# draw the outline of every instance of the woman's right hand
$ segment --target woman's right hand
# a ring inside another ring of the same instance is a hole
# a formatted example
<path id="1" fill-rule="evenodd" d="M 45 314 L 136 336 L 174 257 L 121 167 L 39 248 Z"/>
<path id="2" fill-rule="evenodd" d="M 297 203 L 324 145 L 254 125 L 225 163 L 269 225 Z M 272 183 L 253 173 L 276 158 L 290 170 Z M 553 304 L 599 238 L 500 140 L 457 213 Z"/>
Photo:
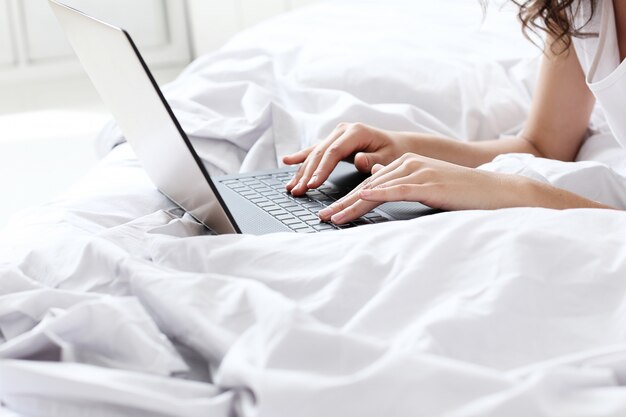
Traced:
<path id="1" fill-rule="evenodd" d="M 354 156 L 354 163 L 357 169 L 362 172 L 370 173 L 374 165 L 379 164 L 386 165 L 406 153 L 411 152 L 410 145 L 412 141 L 409 134 L 378 129 L 359 123 L 340 123 L 326 139 L 319 144 L 283 158 L 283 162 L 288 165 L 302 164 L 292 179 L 286 186 L 287 191 L 296 196 L 303 195 L 310 189 L 315 189 L 324 183 L 340 161 Z"/>

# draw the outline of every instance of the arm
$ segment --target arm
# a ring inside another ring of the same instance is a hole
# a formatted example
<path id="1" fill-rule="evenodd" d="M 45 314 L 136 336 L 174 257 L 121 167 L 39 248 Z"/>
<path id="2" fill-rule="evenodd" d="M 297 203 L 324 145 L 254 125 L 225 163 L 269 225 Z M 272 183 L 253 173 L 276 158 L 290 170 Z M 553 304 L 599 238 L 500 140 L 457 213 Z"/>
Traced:
<path id="1" fill-rule="evenodd" d="M 487 210 L 516 207 L 540 207 L 556 209 L 581 208 L 611 208 L 567 191 L 519 175 L 501 174 L 463 166 L 414 154 L 406 154 L 386 166 L 376 165 L 373 169 L 373 175 L 346 196 L 320 212 L 320 219 L 339 224 L 347 223 L 365 214 L 384 202 L 397 201 L 417 201 L 431 207 L 447 210 Z"/>
<path id="2" fill-rule="evenodd" d="M 412 137 L 412 152 L 422 155 L 470 167 L 475 167 L 491 161 L 498 155 L 509 153 L 528 153 L 540 157 L 568 161 L 574 160 L 583 142 L 595 101 L 594 97 L 586 84 L 584 74 L 573 47 L 564 53 L 556 56 L 552 53 L 551 48 L 547 47 L 542 63 L 530 113 L 524 130 L 518 137 L 467 143 L 439 137 L 421 135 L 413 133 L 401 133 Z"/>
<path id="3" fill-rule="evenodd" d="M 431 207 L 449 210 L 478 209 L 493 209 L 511 207 L 543 207 L 556 209 L 579 208 L 611 208 L 567 191 L 520 176 L 487 172 L 474 168 L 504 153 L 529 153 L 537 156 L 568 161 L 574 160 L 584 139 L 594 103 L 594 97 L 586 85 L 583 72 L 573 48 L 559 55 L 553 55 L 549 43 L 544 57 L 529 118 L 522 134 L 514 138 L 467 143 L 410 132 L 388 132 L 360 125 L 344 126 L 336 131 L 322 144 L 285 158 L 286 163 L 304 163 L 287 188 L 295 195 L 303 194 L 307 189 L 319 186 L 341 159 L 355 154 L 355 165 L 362 170 L 371 170 L 372 176 L 347 196 L 320 212 L 320 218 L 338 223 L 346 223 L 368 212 L 385 201 L 419 201 Z"/>
<path id="4" fill-rule="evenodd" d="M 548 45 L 542 64 L 529 118 L 522 134 L 514 138 L 498 139 L 468 143 L 442 137 L 412 132 L 394 132 L 382 130 L 360 124 L 341 124 L 320 144 L 283 158 L 286 164 L 303 164 L 286 189 L 296 195 L 304 194 L 308 189 L 318 187 L 326 180 L 339 161 L 352 156 L 358 169 L 368 173 L 376 163 L 386 165 L 406 153 L 410 152 L 468 167 L 475 167 L 491 161 L 498 155 L 509 153 L 529 153 L 536 156 L 571 161 L 575 158 L 583 140 L 594 104 L 594 97 L 586 85 L 583 72 L 573 47 L 561 55 L 554 55 Z"/>

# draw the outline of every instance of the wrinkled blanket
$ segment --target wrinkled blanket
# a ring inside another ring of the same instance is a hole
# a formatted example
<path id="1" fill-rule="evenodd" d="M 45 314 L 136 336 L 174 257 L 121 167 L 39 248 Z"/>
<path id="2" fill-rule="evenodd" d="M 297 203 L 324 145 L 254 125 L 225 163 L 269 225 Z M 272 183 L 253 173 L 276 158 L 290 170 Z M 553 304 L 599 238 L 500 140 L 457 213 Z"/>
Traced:
<path id="1" fill-rule="evenodd" d="M 423 218 L 316 235 L 213 236 L 155 190 L 126 143 L 107 151 L 124 140 L 112 125 L 102 133 L 98 145 L 107 154 L 93 172 L 53 202 L 20 213 L 0 236 L 0 415 L 47 416 L 343 416 L 621 416 L 626 414 L 626 326 L 626 216 L 619 211 L 519 209 L 443 213 Z M 537 63 L 537 51 L 522 38 L 511 15 L 492 10 L 481 27 L 480 7 L 464 0 L 346 1 L 326 3 L 280 17 L 241 34 L 217 53 L 200 59 L 166 89 L 170 101 L 203 158 L 219 173 L 274 167 L 282 154 L 319 140 L 340 121 L 362 121 L 383 127 L 442 133 L 463 140 L 481 140 L 517 132 L 527 114 Z M 483 168 L 528 175 L 624 208 L 624 151 L 616 147 L 598 112 L 578 162 L 568 164 L 520 155 L 501 156 Z"/>

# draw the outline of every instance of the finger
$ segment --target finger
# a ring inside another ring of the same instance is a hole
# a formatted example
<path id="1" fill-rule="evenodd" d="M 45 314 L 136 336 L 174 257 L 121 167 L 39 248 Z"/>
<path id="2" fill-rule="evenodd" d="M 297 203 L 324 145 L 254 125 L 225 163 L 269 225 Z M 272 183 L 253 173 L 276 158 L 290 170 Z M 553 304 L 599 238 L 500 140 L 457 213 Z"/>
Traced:
<path id="1" fill-rule="evenodd" d="M 295 153 L 289 155 L 285 155 L 282 160 L 284 164 L 291 165 L 299 164 L 305 161 L 307 157 L 315 148 L 315 146 L 312 146 L 305 149 L 299 151 Z"/>
<path id="2" fill-rule="evenodd" d="M 306 160 L 302 165 L 300 170 L 290 183 L 291 187 L 290 192 L 291 190 L 292 195 L 296 196 L 305 194 L 308 190 L 307 184 L 311 175 L 314 166 L 321 157 L 326 148 L 324 144 L 320 144 L 313 152 L 309 154 Z"/>
<path id="3" fill-rule="evenodd" d="M 296 185 L 301 177 L 304 170 L 304 166 L 300 165 L 292 178 L 286 185 L 286 191 L 291 192 L 292 190 Z"/>
<path id="4" fill-rule="evenodd" d="M 315 148 L 315 146 L 311 146 L 294 154 L 283 157 L 283 162 L 289 165 L 293 165 L 304 162 L 308 156 Z M 285 187 L 288 192 L 291 191 L 301 176 L 303 171 L 303 167 L 301 165 L 296 172 L 289 182 L 287 183 Z"/>
<path id="5" fill-rule="evenodd" d="M 314 188 L 311 183 L 311 178 L 319 163 L 330 147 L 334 146 L 331 141 L 330 143 L 325 143 L 317 147 L 308 157 L 304 165 L 304 169 L 301 176 L 298 180 L 298 184 L 292 189 L 292 194 L 297 195 L 306 193 L 310 188 Z"/>
<path id="6" fill-rule="evenodd" d="M 365 201 L 376 202 L 380 203 L 394 201 L 409 201 L 422 202 L 425 198 L 425 186 L 416 184 L 397 183 L 392 185 L 364 190 L 360 192 L 360 197 Z"/>
<path id="7" fill-rule="evenodd" d="M 361 184 L 357 187 L 351 192 L 349 194 L 338 200 L 318 213 L 319 218 L 323 221 L 330 221 L 331 217 L 336 214 L 342 211 L 353 204 L 359 199 L 357 190 L 361 190 L 370 179 L 368 179 Z"/>
<path id="8" fill-rule="evenodd" d="M 386 176 L 398 170 L 402 166 L 403 160 L 399 158 L 390 164 L 386 166 L 384 166 L 369 178 L 361 183 L 339 201 L 346 200 L 350 198 L 354 198 L 362 188 L 370 188 L 399 176 L 397 175 L 398 173 L 394 174 L 390 177 Z"/>
<path id="9" fill-rule="evenodd" d="M 303 164 L 303 169 L 300 171 L 298 176 L 294 177 L 290 183 L 291 187 L 290 190 L 293 195 L 302 195 L 310 188 L 307 185 L 313 172 L 319 163 L 327 149 L 344 133 L 346 129 L 342 123 L 331 134 L 328 138 L 314 148 L 309 154 Z"/>
<path id="10" fill-rule="evenodd" d="M 341 211 L 332 216 L 331 219 L 332 223 L 337 224 L 343 224 L 348 223 L 354 220 L 359 218 L 372 210 L 381 203 L 375 202 L 367 201 L 359 199 L 352 204 Z"/>
<path id="11" fill-rule="evenodd" d="M 372 168 L 371 171 L 372 175 L 376 174 L 378 172 L 383 168 L 384 168 L 384 165 L 379 164 L 375 164 Z"/>
<path id="12" fill-rule="evenodd" d="M 376 150 L 376 135 L 372 134 L 372 129 L 362 125 L 356 124 L 344 130 L 344 134 L 332 145 L 328 148 L 312 176 L 309 186 L 311 188 L 319 187 L 324 181 L 326 181 L 339 162 L 355 154 L 355 152 L 368 149 L 371 150 Z M 377 161 L 381 157 L 376 154 L 365 154 L 361 152 L 354 156 L 354 161 L 356 168 L 367 173 L 370 169 L 363 169 L 365 165 L 369 165 L 370 161 Z"/>
<path id="13" fill-rule="evenodd" d="M 355 155 L 354 160 L 354 165 L 359 171 L 367 173 L 371 173 L 374 166 L 380 164 L 389 160 L 389 158 L 385 156 L 383 152 L 379 151 L 380 152 L 360 152 Z"/>
<path id="14" fill-rule="evenodd" d="M 310 153 L 314 150 L 316 146 L 311 146 L 294 154 L 283 157 L 283 162 L 289 165 L 293 165 L 304 162 Z M 301 176 L 304 168 L 301 165 L 296 171 L 294 175 L 285 187 L 288 192 L 292 190 Z"/>
<path id="15" fill-rule="evenodd" d="M 401 161 L 395 161 L 386 167 L 384 167 L 375 175 L 364 181 L 347 195 L 337 201 L 318 213 L 321 220 L 326 221 L 330 220 L 332 216 L 346 209 L 360 199 L 359 193 L 362 189 L 374 187 L 378 185 L 394 179 L 403 176 L 399 169 L 401 165 Z"/>
<path id="16" fill-rule="evenodd" d="M 333 216 L 338 213 L 344 210 L 348 207 L 355 203 L 359 199 L 357 194 L 355 194 L 349 198 L 344 198 L 335 202 L 331 205 L 320 211 L 318 213 L 320 220 L 325 221 L 330 221 Z"/>
<path id="17" fill-rule="evenodd" d="M 327 147 L 324 152 L 317 156 L 320 157 L 313 160 L 308 171 L 304 176 L 307 181 L 307 188 L 317 188 L 326 181 L 339 162 L 353 154 L 360 145 L 354 141 L 357 140 L 353 134 L 346 132 Z M 307 175 L 310 177 L 307 180 Z"/>

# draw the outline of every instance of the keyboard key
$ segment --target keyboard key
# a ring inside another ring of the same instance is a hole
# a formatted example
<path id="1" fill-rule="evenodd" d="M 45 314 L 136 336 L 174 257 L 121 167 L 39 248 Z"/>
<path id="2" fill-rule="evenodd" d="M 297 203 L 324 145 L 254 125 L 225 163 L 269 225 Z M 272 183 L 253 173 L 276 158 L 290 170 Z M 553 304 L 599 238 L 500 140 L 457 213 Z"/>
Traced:
<path id="1" fill-rule="evenodd" d="M 317 208 L 321 208 L 322 206 L 322 204 L 317 202 L 318 201 L 312 201 L 310 202 L 306 202 L 301 205 L 304 207 L 313 210 Z"/>
<path id="2" fill-rule="evenodd" d="M 317 216 L 317 213 L 325 208 L 323 205 L 318 205 L 314 206 L 306 206 L 305 208 L 310 211 Z"/>
<path id="3" fill-rule="evenodd" d="M 390 220 L 384 217 L 380 216 L 379 217 L 371 218 L 368 219 L 373 223 L 383 223 L 388 221 Z"/>
<path id="4" fill-rule="evenodd" d="M 326 195 L 335 198 L 337 198 L 347 193 L 345 193 L 339 190 L 333 190 L 325 192 Z"/>
<path id="5" fill-rule="evenodd" d="M 294 230 L 305 229 L 303 228 L 308 228 L 310 227 L 306 224 L 302 222 L 298 222 L 298 223 L 289 224 L 289 227 Z"/>
<path id="6" fill-rule="evenodd" d="M 315 225 L 312 227 L 316 230 L 321 230 L 319 231 L 326 230 L 335 230 L 335 227 L 327 223 L 322 223 Z"/>
<path id="7" fill-rule="evenodd" d="M 290 226 L 293 225 L 297 224 L 302 223 L 300 220 L 295 218 L 296 217 L 292 217 L 290 218 L 289 218 L 282 220 L 283 223 Z"/>
<path id="8" fill-rule="evenodd" d="M 300 206 L 292 202 L 288 202 L 290 203 L 278 203 L 278 205 L 287 210 L 299 208 Z"/>
<path id="9" fill-rule="evenodd" d="M 313 226 L 314 225 L 318 225 L 322 222 L 321 221 L 320 219 L 312 219 L 308 220 L 305 220 L 305 222 L 309 225 Z"/>
<path id="10" fill-rule="evenodd" d="M 279 208 L 275 210 L 268 210 L 268 213 L 275 217 L 279 216 L 280 215 L 290 215 L 288 212 L 281 208 Z"/>
<path id="11" fill-rule="evenodd" d="M 304 210 L 300 209 L 302 210 L 295 211 L 291 211 L 292 214 L 297 217 L 301 217 L 306 215 L 310 213 L 309 211 Z"/>
<path id="12" fill-rule="evenodd" d="M 268 206 L 264 206 L 262 207 L 264 211 L 268 212 L 282 210 L 279 206 L 275 205 L 271 204 L 273 205 Z"/>
<path id="13" fill-rule="evenodd" d="M 318 232 L 314 229 L 309 227 L 307 228 L 297 229 L 296 232 L 299 233 L 313 233 Z"/>
<path id="14" fill-rule="evenodd" d="M 275 206 L 276 205 L 272 202 L 268 200 L 263 201 L 258 203 L 256 203 L 259 207 L 263 208 L 273 206 Z"/>
<path id="15" fill-rule="evenodd" d="M 276 218 L 284 222 L 292 219 L 296 220 L 294 216 L 293 216 L 288 213 L 284 214 L 277 214 L 273 216 Z"/>
<path id="16" fill-rule="evenodd" d="M 316 232 L 316 230 L 309 226 L 307 226 L 306 224 L 302 227 L 300 227 L 296 229 L 291 228 L 299 233 L 303 233 L 307 231 L 311 231 Z M 290 225 L 289 227 L 291 227 Z"/>

